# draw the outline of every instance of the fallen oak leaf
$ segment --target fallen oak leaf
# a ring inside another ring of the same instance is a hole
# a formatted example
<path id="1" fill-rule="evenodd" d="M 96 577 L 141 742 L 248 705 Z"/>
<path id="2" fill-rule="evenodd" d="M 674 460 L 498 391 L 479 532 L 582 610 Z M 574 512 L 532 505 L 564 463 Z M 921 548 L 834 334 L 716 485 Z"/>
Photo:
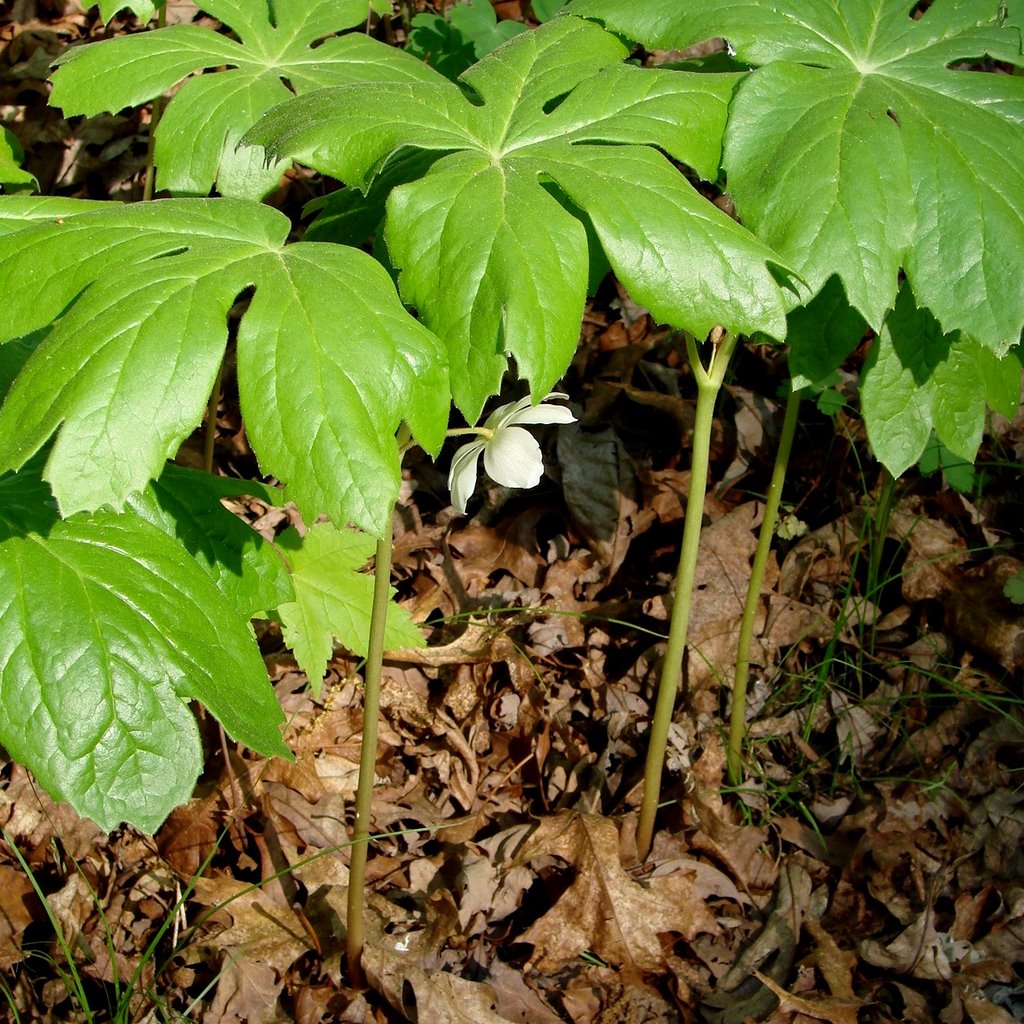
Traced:
<path id="1" fill-rule="evenodd" d="M 571 864 L 577 875 L 556 904 L 518 938 L 535 946 L 531 966 L 545 973 L 560 969 L 588 949 L 606 961 L 630 972 L 663 969 L 665 960 L 659 934 L 672 933 L 691 941 L 700 932 L 718 933 L 717 923 L 696 892 L 693 874 L 684 870 L 650 879 L 645 885 L 628 876 L 620 861 L 618 831 L 613 821 L 599 816 L 570 812 L 544 819 L 516 855 L 512 866 L 523 866 L 540 856 L 552 856 Z"/>

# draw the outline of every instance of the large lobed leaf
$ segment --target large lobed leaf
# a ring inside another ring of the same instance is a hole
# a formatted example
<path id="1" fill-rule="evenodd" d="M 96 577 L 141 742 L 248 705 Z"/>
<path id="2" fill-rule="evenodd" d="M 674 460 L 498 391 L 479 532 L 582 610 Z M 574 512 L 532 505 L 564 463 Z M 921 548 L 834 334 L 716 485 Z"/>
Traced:
<path id="1" fill-rule="evenodd" d="M 173 193 L 207 196 L 215 185 L 223 195 L 259 199 L 276 186 L 286 165 L 282 162 L 268 164 L 259 150 L 236 150 L 239 138 L 265 110 L 294 94 L 353 81 L 419 81 L 425 76 L 422 67 L 412 56 L 357 33 L 337 38 L 338 31 L 365 25 L 371 4 L 363 0 L 205 0 L 200 7 L 237 33 L 237 40 L 197 25 L 174 25 L 71 49 L 59 59 L 50 102 L 68 114 L 94 114 L 146 103 L 188 78 L 169 103 L 156 130 L 155 160 L 158 186 Z M 145 16 L 153 4 L 123 3 Z M 117 6 L 112 2 L 103 13 L 112 15 Z M 226 67 L 213 75 L 196 73 Z"/>
<path id="2" fill-rule="evenodd" d="M 23 211 L 29 227 L 0 236 L 0 279 L 17 282 L 0 310 L 0 342 L 55 323 L 22 372 L 0 410 L 0 472 L 18 469 L 56 433 L 45 472 L 64 515 L 123 504 L 154 478 L 200 420 L 228 339 L 228 312 L 239 295 L 251 287 L 253 295 L 238 332 L 238 381 L 247 430 L 264 470 L 288 482 L 288 492 L 311 523 L 323 512 L 340 524 L 350 521 L 380 536 L 388 528 L 401 477 L 394 432 L 404 419 L 422 445 L 436 454 L 447 426 L 448 388 L 444 355 L 435 337 L 406 313 L 386 272 L 365 253 L 335 245 L 308 243 L 284 246 L 289 224 L 282 214 L 257 204 L 231 200 L 173 200 L 127 207 L 85 205 L 77 215 L 63 202 L 55 219 L 36 220 L 37 210 L 52 210 L 49 200 L 0 199 L 0 223 Z"/>
<path id="3" fill-rule="evenodd" d="M 277 158 L 287 155 L 366 192 L 375 182 L 375 174 L 408 148 L 440 154 L 423 176 L 395 187 L 388 198 L 385 236 L 403 295 L 448 345 L 454 398 L 468 418 L 476 419 L 486 398 L 496 391 L 510 354 L 540 397 L 566 369 L 576 345 L 588 280 L 588 223 L 624 284 L 660 319 L 704 334 L 719 322 L 734 330 L 784 334 L 784 298 L 769 265 L 778 261 L 774 253 L 700 196 L 659 150 L 689 165 L 705 178 L 716 179 L 727 108 L 738 77 L 649 72 L 620 63 L 628 52 L 615 37 L 584 21 L 564 16 L 506 43 L 461 76 L 462 87 L 435 74 L 421 84 L 347 85 L 298 97 L 274 109 L 246 136 Z"/>
<path id="4" fill-rule="evenodd" d="M 745 224 L 792 262 L 815 290 L 837 273 L 851 302 L 877 330 L 895 301 L 901 267 L 911 281 L 918 303 L 934 312 L 944 332 L 963 330 L 996 352 L 1017 341 L 1024 323 L 1024 100 L 1024 77 L 966 71 L 959 64 L 985 56 L 1022 66 L 1019 11 L 995 0 L 936 0 L 921 17 L 913 17 L 914 0 L 779 0 L 770 4 L 746 0 L 575 0 L 568 9 L 653 46 L 672 48 L 723 36 L 741 60 L 759 66 L 738 89 L 730 112 L 723 159 L 730 190 Z"/>
<path id="5" fill-rule="evenodd" d="M 283 720 L 249 624 L 176 540 L 135 514 L 78 514 L 61 522 L 35 465 L 0 478 L 0 740 L 14 758 L 32 768 L 44 788 L 109 830 L 125 820 L 150 833 L 155 830 L 170 811 L 190 797 L 203 762 L 198 731 L 187 701 L 198 698 L 218 717 L 232 737 L 262 753 L 289 756 L 279 729 Z"/>

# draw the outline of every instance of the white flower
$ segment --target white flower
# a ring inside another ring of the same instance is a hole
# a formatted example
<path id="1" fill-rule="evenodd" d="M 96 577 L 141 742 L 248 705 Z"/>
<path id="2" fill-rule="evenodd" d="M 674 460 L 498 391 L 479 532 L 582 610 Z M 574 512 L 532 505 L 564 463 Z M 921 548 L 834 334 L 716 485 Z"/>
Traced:
<path id="1" fill-rule="evenodd" d="M 463 433 L 476 433 L 478 438 L 458 449 L 453 459 L 448 481 L 454 507 L 461 514 L 465 514 L 468 502 L 476 487 L 479 458 L 482 452 L 486 473 L 498 483 L 508 487 L 529 488 L 537 485 L 543 474 L 543 462 L 539 443 L 521 424 L 575 423 L 575 418 L 569 409 L 561 406 L 533 405 L 528 395 L 519 401 L 501 406 L 489 416 L 482 427 L 469 428 Z M 566 394 L 555 392 L 546 396 L 542 401 L 568 398 Z"/>

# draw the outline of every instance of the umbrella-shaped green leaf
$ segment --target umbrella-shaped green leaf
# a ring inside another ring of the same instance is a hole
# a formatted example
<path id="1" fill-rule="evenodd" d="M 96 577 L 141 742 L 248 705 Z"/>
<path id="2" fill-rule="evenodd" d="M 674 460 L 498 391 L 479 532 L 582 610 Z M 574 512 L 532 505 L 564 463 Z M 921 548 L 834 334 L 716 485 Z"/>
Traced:
<path id="1" fill-rule="evenodd" d="M 15 382 L 0 412 L 0 472 L 18 468 L 56 432 L 45 474 L 65 515 L 108 505 L 118 508 L 156 476 L 201 419 L 228 337 L 228 313 L 238 296 L 252 288 L 252 298 L 238 330 L 238 381 L 247 431 L 264 470 L 280 478 L 310 522 L 321 512 L 379 534 L 387 529 L 401 479 L 394 432 L 404 419 L 427 450 L 438 451 L 447 425 L 448 387 L 444 354 L 435 337 L 406 313 L 386 272 L 364 252 L 325 243 L 283 244 L 290 225 L 282 214 L 258 204 L 232 200 L 174 200 L 133 206 L 85 207 L 85 212 L 34 221 L 32 199 L 0 200 L 11 218 L 17 205 L 31 226 L 0 236 L 0 279 L 17 283 L 0 309 L 0 341 L 16 338 L 56 321 Z"/>
<path id="2" fill-rule="evenodd" d="M 275 187 L 286 165 L 279 161 L 268 165 L 260 151 L 236 149 L 240 137 L 264 111 L 292 95 L 352 81 L 418 81 L 426 74 L 414 57 L 359 33 L 338 37 L 335 32 L 365 25 L 370 7 L 367 0 L 203 0 L 201 7 L 237 33 L 237 40 L 198 25 L 174 25 L 71 49 L 61 58 L 53 79 L 52 103 L 68 114 L 94 114 L 146 103 L 188 77 L 167 106 L 156 131 L 157 187 L 179 194 L 208 195 L 215 184 L 223 195 L 258 199 Z M 226 68 L 214 74 L 197 75 L 197 71 Z M 141 15 L 150 5 L 133 5 Z"/>
<path id="3" fill-rule="evenodd" d="M 730 191 L 745 224 L 792 262 L 815 291 L 837 273 L 851 302 L 877 330 L 895 301 L 901 267 L 910 279 L 918 303 L 932 310 L 944 331 L 963 330 L 997 352 L 1019 339 L 1024 314 L 1024 78 L 1000 73 L 979 74 L 963 62 L 988 57 L 1022 66 L 1019 12 L 996 0 L 936 0 L 918 17 L 913 0 L 670 0 L 624 3 L 614 0 L 576 0 L 569 8 L 654 47 L 673 48 L 723 36 L 741 60 L 759 66 L 739 88 L 731 108 L 723 159 Z"/>
<path id="4" fill-rule="evenodd" d="M 663 320 L 703 332 L 718 322 L 740 331 L 762 330 L 780 337 L 785 327 L 783 296 L 770 268 L 776 255 L 701 197 L 660 151 L 688 164 L 706 179 L 716 179 L 727 106 L 738 77 L 649 72 L 620 63 L 628 52 L 615 37 L 584 21 L 564 16 L 506 43 L 461 76 L 462 88 L 436 75 L 427 83 L 344 86 L 297 97 L 266 115 L 248 137 L 278 157 L 288 155 L 365 191 L 398 151 L 409 148 L 442 154 L 421 178 L 394 188 L 387 203 L 386 240 L 404 296 L 448 345 L 455 401 L 470 419 L 476 419 L 486 398 L 496 391 L 510 354 L 538 396 L 547 393 L 568 364 L 576 345 L 588 280 L 587 230 L 581 217 L 588 218 L 614 269 L 636 298 Z"/>
<path id="5" fill-rule="evenodd" d="M 294 529 L 286 530 L 276 541 L 289 561 L 295 593 L 295 600 L 278 605 L 277 612 L 282 622 L 285 641 L 291 647 L 300 666 L 309 678 L 314 694 L 318 694 L 332 651 L 332 638 L 338 640 L 354 653 L 365 657 L 369 638 L 374 583 L 373 578 L 361 571 L 372 556 L 375 546 L 372 538 L 353 530 L 339 530 L 326 522 L 313 526 L 302 539 Z M 384 640 L 384 650 L 424 646 L 424 639 L 406 610 L 392 602 L 388 608 Z"/>
<path id="6" fill-rule="evenodd" d="M 262 753 L 288 755 L 279 730 L 283 719 L 249 625 L 177 541 L 132 513 L 77 515 L 61 522 L 35 466 L 0 478 L 0 741 L 15 759 L 31 767 L 45 789 L 110 830 L 124 820 L 152 833 L 172 809 L 190 798 L 202 761 L 198 731 L 187 701 L 198 698 L 218 717 L 232 737 Z"/>

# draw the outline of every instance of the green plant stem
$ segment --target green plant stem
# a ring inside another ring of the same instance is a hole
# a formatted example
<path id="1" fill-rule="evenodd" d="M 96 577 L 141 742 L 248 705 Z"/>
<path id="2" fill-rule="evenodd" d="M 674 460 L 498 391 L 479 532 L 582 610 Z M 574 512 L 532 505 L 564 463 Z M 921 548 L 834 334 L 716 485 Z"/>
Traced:
<path id="1" fill-rule="evenodd" d="M 217 424 L 217 413 L 221 396 L 224 368 L 223 360 L 219 369 L 209 398 L 205 417 L 204 436 L 203 467 L 207 473 L 212 473 L 213 469 Z"/>
<path id="2" fill-rule="evenodd" d="M 153 100 L 147 142 L 146 166 L 142 200 L 146 202 L 152 200 L 154 191 L 154 178 L 155 132 L 164 108 L 165 102 L 164 98 L 161 94 Z M 166 3 L 159 7 L 157 15 L 157 29 L 164 28 L 166 24 Z"/>
<path id="3" fill-rule="evenodd" d="M 795 434 L 803 391 L 790 388 L 771 479 L 766 497 L 765 508 L 747 591 L 737 646 L 737 660 L 734 679 L 727 754 L 728 776 L 734 786 L 742 783 L 742 748 L 745 737 L 745 708 L 754 626 L 772 540 L 778 520 L 778 513 L 789 459 Z"/>
<path id="4" fill-rule="evenodd" d="M 696 342 L 690 334 L 686 335 L 687 350 L 698 389 L 690 480 L 668 641 L 663 661 L 645 768 L 643 795 L 637 829 L 637 848 L 641 860 L 645 860 L 650 852 L 669 730 L 680 685 L 706 492 L 714 411 L 717 397 L 737 341 L 734 335 L 722 332 L 716 340 L 707 368 L 702 363 Z"/>
<path id="5" fill-rule="evenodd" d="M 390 602 L 390 580 L 393 540 L 391 534 L 378 541 L 376 549 L 374 589 L 368 651 L 364 674 L 364 711 L 355 823 L 353 829 L 347 905 L 347 930 L 346 947 L 350 982 L 356 988 L 364 985 L 361 957 L 364 941 L 365 872 L 369 840 L 369 830 L 377 748 L 380 688 L 386 616 Z"/>
<path id="6" fill-rule="evenodd" d="M 896 491 L 896 483 L 891 473 L 882 465 L 878 502 L 869 520 L 869 529 L 870 543 L 868 557 L 867 585 L 865 595 L 867 600 L 877 602 L 882 559 L 884 551 L 884 543 L 888 534 Z"/>
<path id="7" fill-rule="evenodd" d="M 411 24 L 413 15 L 411 0 L 399 0 L 399 9 L 401 21 L 407 41 L 412 28 Z"/>

